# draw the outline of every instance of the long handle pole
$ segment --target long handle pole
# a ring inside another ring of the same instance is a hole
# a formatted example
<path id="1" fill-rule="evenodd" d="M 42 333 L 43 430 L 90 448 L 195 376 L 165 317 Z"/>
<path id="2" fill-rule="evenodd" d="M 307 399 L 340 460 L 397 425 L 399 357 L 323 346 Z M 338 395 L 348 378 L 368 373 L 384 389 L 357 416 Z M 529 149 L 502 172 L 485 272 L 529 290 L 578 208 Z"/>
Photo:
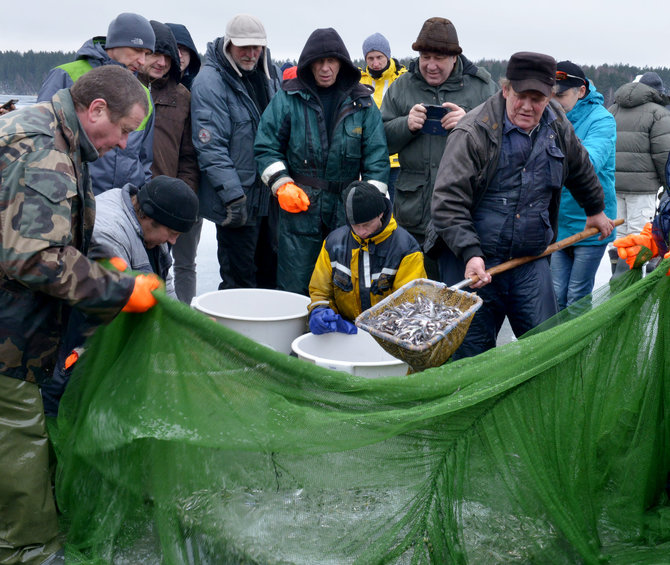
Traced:
<path id="1" fill-rule="evenodd" d="M 538 259 L 549 255 L 559 250 L 570 246 L 582 240 L 599 233 L 598 228 L 592 227 L 549 245 L 542 254 L 535 256 L 528 256 L 516 258 L 502 263 L 485 271 L 492 276 L 499 273 L 509 270 L 518 266 Z M 454 290 L 458 290 L 476 283 L 480 278 L 476 276 L 466 279 L 448 288 Z M 624 221 L 623 219 L 617 219 L 613 221 L 615 226 L 621 225 Z"/>

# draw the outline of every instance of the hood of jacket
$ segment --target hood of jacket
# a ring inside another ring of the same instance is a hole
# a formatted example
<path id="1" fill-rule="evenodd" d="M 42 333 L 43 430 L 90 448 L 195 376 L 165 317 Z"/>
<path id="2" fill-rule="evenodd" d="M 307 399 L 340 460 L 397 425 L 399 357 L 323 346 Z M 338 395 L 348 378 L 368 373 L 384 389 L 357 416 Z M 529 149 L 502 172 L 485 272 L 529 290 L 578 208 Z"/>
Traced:
<path id="1" fill-rule="evenodd" d="M 220 62 L 220 66 L 226 66 L 224 60 L 228 63 L 227 66 L 236 74 L 240 77 L 244 75 L 238 66 L 227 48 L 231 43 L 230 39 L 224 36 L 216 39 L 208 44 L 207 53 L 207 59 L 212 57 L 210 48 L 213 43 L 217 51 L 214 54 Z M 256 67 L 263 69 L 267 79 L 271 81 L 270 66 L 268 48 L 264 45 L 259 60 Z"/>
<path id="2" fill-rule="evenodd" d="M 180 64 L 180 60 L 178 51 L 177 42 L 170 28 L 166 24 L 153 20 L 149 20 L 155 34 L 155 44 L 154 53 L 170 56 L 171 62 L 170 68 L 167 75 L 178 83 L 181 77 Z"/>
<path id="3" fill-rule="evenodd" d="M 205 65 L 213 68 L 220 73 L 223 78 L 228 77 L 229 82 L 237 88 L 243 88 L 239 79 L 243 76 L 232 59 L 224 56 L 222 46 L 225 42 L 224 37 L 220 37 L 208 43 L 205 56 Z M 268 48 L 264 48 L 263 52 L 267 55 L 267 67 L 264 74 L 272 82 L 278 81 L 276 68 L 271 62 L 271 58 Z"/>
<path id="4" fill-rule="evenodd" d="M 109 64 L 112 60 L 105 50 L 105 45 L 106 37 L 102 36 L 97 36 L 85 42 L 77 52 L 76 57 L 77 60 L 86 59 L 97 62 L 98 65 Z M 94 62 L 92 66 L 97 66 Z"/>
<path id="5" fill-rule="evenodd" d="M 566 113 L 567 117 L 573 125 L 581 121 L 585 117 L 590 114 L 593 105 L 604 105 L 604 98 L 602 94 L 598 92 L 594 84 L 590 81 L 589 88 L 589 93 L 582 99 L 577 101 L 573 109 Z"/>
<path id="6" fill-rule="evenodd" d="M 177 45 L 182 45 L 188 48 L 191 52 L 190 62 L 184 72 L 194 76 L 197 74 L 201 66 L 200 56 L 188 30 L 183 24 L 166 23 L 174 35 Z"/>
<path id="7" fill-rule="evenodd" d="M 297 68 L 297 77 L 305 84 L 312 86 L 316 85 L 311 68 L 311 64 L 319 59 L 333 57 L 338 59 L 341 64 L 337 77 L 337 81 L 343 90 L 347 90 L 353 85 L 360 81 L 361 73 L 351 60 L 345 45 L 338 33 L 332 28 L 322 28 L 314 31 L 309 37 L 299 57 Z"/>
<path id="8" fill-rule="evenodd" d="M 622 85 L 615 93 L 615 101 L 619 106 L 627 108 L 635 107 L 650 102 L 655 103 L 660 105 L 664 105 L 668 103 L 668 97 L 662 94 L 654 88 L 642 83 L 636 82 L 633 82 Z"/>

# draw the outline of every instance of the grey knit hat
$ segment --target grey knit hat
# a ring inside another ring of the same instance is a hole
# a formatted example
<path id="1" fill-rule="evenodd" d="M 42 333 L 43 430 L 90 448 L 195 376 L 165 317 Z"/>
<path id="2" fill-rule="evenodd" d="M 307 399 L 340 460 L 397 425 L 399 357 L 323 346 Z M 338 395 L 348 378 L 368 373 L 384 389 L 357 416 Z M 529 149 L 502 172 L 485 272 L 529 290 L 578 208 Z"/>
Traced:
<path id="1" fill-rule="evenodd" d="M 665 94 L 665 90 L 663 82 L 659 75 L 655 72 L 646 72 L 640 77 L 639 82 L 655 89 L 661 94 Z"/>
<path id="2" fill-rule="evenodd" d="M 128 47 L 140 49 L 148 49 L 153 52 L 155 47 L 155 35 L 149 21 L 140 15 L 132 13 L 122 13 L 110 22 L 105 41 L 105 48 L 124 47 Z"/>
<path id="3" fill-rule="evenodd" d="M 391 51 L 389 41 L 380 33 L 375 33 L 364 40 L 362 48 L 364 57 L 372 51 L 378 51 L 385 55 L 387 59 L 391 59 Z"/>
<path id="4" fill-rule="evenodd" d="M 144 185 L 138 192 L 138 201 L 141 209 L 147 216 L 163 226 L 181 233 L 188 232 L 198 219 L 199 200 L 194 191 L 182 180 L 163 175 L 159 175 Z"/>

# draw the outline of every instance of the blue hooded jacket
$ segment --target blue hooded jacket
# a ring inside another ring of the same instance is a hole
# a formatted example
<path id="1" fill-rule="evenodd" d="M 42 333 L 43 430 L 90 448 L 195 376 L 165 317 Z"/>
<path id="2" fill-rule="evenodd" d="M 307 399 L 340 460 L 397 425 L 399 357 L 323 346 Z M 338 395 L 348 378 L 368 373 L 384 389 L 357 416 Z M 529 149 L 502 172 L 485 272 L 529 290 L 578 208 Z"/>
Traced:
<path id="1" fill-rule="evenodd" d="M 183 24 L 169 23 L 165 23 L 173 33 L 178 45 L 186 46 L 191 52 L 189 64 L 182 75 L 181 82 L 187 89 L 191 90 L 192 82 L 199 71 L 201 66 L 201 60 L 192 38 L 187 28 Z"/>
<path id="2" fill-rule="evenodd" d="M 199 192 L 200 212 L 203 217 L 220 224 L 227 216 L 225 205 L 246 195 L 248 218 L 247 225 L 255 224 L 257 217 L 267 216 L 271 192 L 261 182 L 256 169 L 253 146 L 261 114 L 256 104 L 247 91 L 240 71 L 233 67 L 226 55 L 226 45 L 231 41 L 221 36 L 208 44 L 205 63 L 193 82 L 191 101 L 193 145 L 196 151 L 201 174 Z M 264 46 L 259 69 L 264 69 L 268 99 L 272 98 L 281 85 L 277 70 L 271 61 L 268 48 Z"/>
<path id="3" fill-rule="evenodd" d="M 590 81 L 589 92 L 583 99 L 579 100 L 571 111 L 566 114 L 573 126 L 576 134 L 586 148 L 599 180 L 603 188 L 605 204 L 605 214 L 612 219 L 616 218 L 617 208 L 615 185 L 616 123 L 614 117 L 604 106 L 604 98 Z M 557 240 L 561 240 L 583 230 L 586 220 L 586 213 L 577 203 L 567 188 L 563 186 L 559 211 Z M 575 244 L 577 245 L 603 245 L 615 239 L 615 229 L 605 240 L 598 240 L 598 234 Z"/>
<path id="4" fill-rule="evenodd" d="M 154 121 L 153 104 L 148 89 L 147 94 L 149 102 L 149 113 L 138 129 L 129 134 L 126 149 L 115 148 L 89 164 L 89 168 L 94 194 L 99 194 L 112 188 L 123 187 L 127 182 L 140 187 L 152 178 L 151 167 L 153 159 L 153 135 Z M 75 61 L 58 66 L 50 71 L 41 87 L 37 97 L 38 102 L 49 101 L 58 90 L 71 87 L 78 78 L 93 68 L 110 64 L 122 65 L 109 57 L 105 50 L 105 37 L 96 37 L 87 41 L 79 50 Z"/>

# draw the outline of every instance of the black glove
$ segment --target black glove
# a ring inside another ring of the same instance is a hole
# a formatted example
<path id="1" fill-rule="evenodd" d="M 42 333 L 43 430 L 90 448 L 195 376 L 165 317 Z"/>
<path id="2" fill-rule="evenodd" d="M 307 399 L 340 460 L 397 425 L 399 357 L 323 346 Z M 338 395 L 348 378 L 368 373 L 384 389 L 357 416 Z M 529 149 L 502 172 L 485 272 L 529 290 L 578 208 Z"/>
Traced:
<path id="1" fill-rule="evenodd" d="M 226 216 L 224 221 L 220 225 L 223 227 L 231 227 L 229 228 L 239 227 L 245 225 L 247 221 L 246 195 L 244 195 L 239 198 L 230 202 L 226 206 Z"/>

